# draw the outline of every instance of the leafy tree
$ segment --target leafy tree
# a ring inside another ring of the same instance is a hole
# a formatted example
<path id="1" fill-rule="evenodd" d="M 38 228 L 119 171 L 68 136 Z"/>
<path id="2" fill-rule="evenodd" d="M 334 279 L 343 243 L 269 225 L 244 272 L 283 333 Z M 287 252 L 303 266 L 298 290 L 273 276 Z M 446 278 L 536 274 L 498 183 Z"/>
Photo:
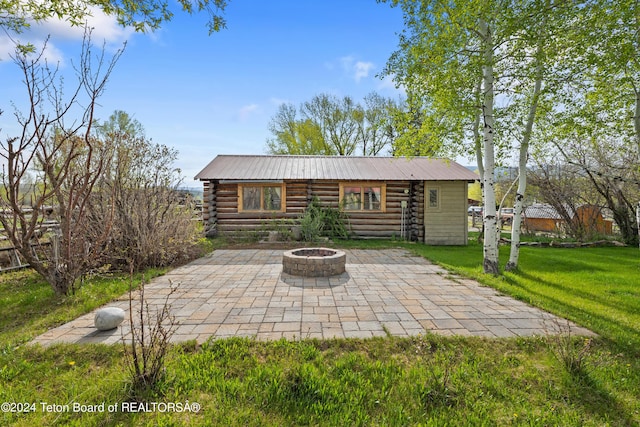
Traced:
<path id="1" fill-rule="evenodd" d="M 389 101 L 387 105 L 388 122 L 386 126 L 386 132 L 391 140 L 391 149 L 394 155 L 415 156 L 431 156 L 444 155 L 446 146 L 444 142 L 447 138 L 446 133 L 437 115 L 431 115 L 427 113 L 428 108 L 421 97 L 415 96 L 410 92 L 407 98 L 396 101 Z"/>
<path id="2" fill-rule="evenodd" d="M 356 115 L 357 107 L 351 97 L 346 96 L 340 99 L 332 95 L 324 94 L 320 94 L 315 96 L 309 101 L 303 103 L 301 107 L 301 113 L 304 118 L 310 120 L 318 125 L 325 144 L 331 150 L 342 156 L 354 154 L 357 144 L 356 134 L 357 130 Z"/>
<path id="3" fill-rule="evenodd" d="M 604 119 L 619 125 L 617 130 L 626 137 L 631 137 L 635 144 L 636 151 L 640 153 L 640 39 L 638 29 L 640 25 L 640 4 L 634 0 L 622 0 L 616 3 L 604 0 L 594 0 L 588 4 L 588 12 L 580 24 L 580 33 L 588 42 L 577 46 L 577 58 L 573 60 L 574 67 L 573 71 L 581 71 L 584 83 L 576 102 L 584 101 L 583 108 L 591 111 L 597 105 L 600 120 Z"/>
<path id="4" fill-rule="evenodd" d="M 391 147 L 393 140 L 393 133 L 389 131 L 393 125 L 391 113 L 396 104 L 391 100 L 373 92 L 364 97 L 364 106 L 359 105 L 354 113 L 354 117 L 357 125 L 356 138 L 360 147 L 363 156 L 374 156 L 378 155 L 386 148 Z"/>
<path id="5" fill-rule="evenodd" d="M 409 96 L 421 100 L 423 115 L 419 143 L 438 148 L 439 143 L 458 153 L 475 152 L 481 178 L 484 206 L 484 271 L 499 274 L 497 243 L 498 238 L 495 184 L 495 169 L 517 146 L 520 172 L 510 258 L 507 269 L 517 268 L 519 249 L 519 220 L 526 189 L 526 169 L 530 146 L 541 100 L 550 98 L 556 88 L 554 83 L 560 76 L 558 64 L 563 57 L 557 41 L 579 9 L 573 2 L 558 4 L 551 0 L 512 1 L 508 0 L 445 1 L 433 0 L 414 1 L 392 0 L 391 4 L 404 10 L 406 29 L 400 37 L 400 49 L 391 56 L 385 71 L 408 89 Z"/>
<path id="6" fill-rule="evenodd" d="M 625 241 L 631 244 L 638 242 L 638 209 L 640 197 L 638 190 L 640 179 L 640 137 L 640 40 L 637 35 L 640 22 L 640 4 L 636 1 L 625 0 L 613 3 L 605 0 L 594 0 L 585 3 L 581 14 L 577 15 L 573 31 L 566 34 L 565 39 L 571 41 L 571 55 L 566 58 L 568 82 L 560 87 L 561 100 L 563 108 L 550 111 L 546 118 L 546 137 L 551 143 L 550 149 L 560 153 L 569 164 L 579 166 L 592 183 L 594 190 L 603 197 Z"/>
<path id="7" fill-rule="evenodd" d="M 272 154 L 311 155 L 356 155 L 360 149 L 362 155 L 379 155 L 386 148 L 390 148 L 396 133 L 394 118 L 396 103 L 375 93 L 365 96 L 364 105 L 355 103 L 349 96 L 341 98 L 326 94 L 315 95 L 310 101 L 302 103 L 299 108 L 291 104 L 282 104 L 270 122 L 269 129 L 274 137 L 267 140 L 267 151 Z"/>
<path id="8" fill-rule="evenodd" d="M 406 87 L 410 96 L 423 100 L 424 112 L 422 131 L 424 144 L 438 144 L 444 138 L 446 143 L 457 144 L 472 132 L 475 137 L 475 150 L 479 159 L 478 166 L 481 174 L 484 205 L 484 272 L 498 274 L 498 239 L 494 183 L 495 153 L 494 139 L 495 131 L 494 96 L 496 53 L 504 38 L 497 25 L 496 6 L 487 2 L 455 1 L 451 2 L 427 1 L 419 2 L 392 0 L 394 6 L 399 5 L 403 9 L 406 27 L 400 37 L 400 49 L 391 56 L 385 71 Z"/>
<path id="9" fill-rule="evenodd" d="M 298 117 L 298 113 L 296 107 L 291 104 L 281 104 L 276 115 L 270 120 L 269 129 L 274 136 L 274 138 L 267 140 L 267 149 L 269 153 L 274 154 L 307 155 L 334 155 L 335 151 L 326 143 L 321 131 L 319 125 L 310 119 L 302 119 Z"/>
<path id="10" fill-rule="evenodd" d="M 538 139 L 547 141 L 547 145 L 536 154 L 541 157 L 549 153 L 559 156 L 568 164 L 564 169 L 578 168 L 581 174 L 591 182 L 592 193 L 601 196 L 606 206 L 612 213 L 624 240 L 632 244 L 638 241 L 638 225 L 637 204 L 640 199 L 638 194 L 640 146 L 640 42 L 638 36 L 640 5 L 635 1 L 622 1 L 613 3 L 605 0 L 591 0 L 576 5 L 569 3 L 550 4 L 554 12 L 549 18 L 560 31 L 543 33 L 550 46 L 544 53 L 555 55 L 557 60 L 544 68 L 559 78 L 546 80 L 553 87 L 554 103 L 543 99 L 542 106 L 545 112 L 537 126 L 541 132 Z"/>
<path id="11" fill-rule="evenodd" d="M 121 26 L 131 26 L 137 31 L 152 31 L 158 29 L 163 23 L 171 20 L 174 15 L 168 0 L 145 0 L 131 1 L 109 0 L 0 0 L 0 27 L 19 32 L 29 27 L 29 20 L 33 19 L 37 22 L 52 18 L 64 19 L 74 25 L 82 25 L 91 14 L 93 8 L 100 8 L 105 14 L 115 16 Z M 199 0 L 195 2 L 188 0 L 177 0 L 177 6 L 183 11 L 191 14 L 195 12 L 203 12 L 209 14 L 208 29 L 210 34 L 225 28 L 226 22 L 221 14 L 227 6 L 227 0 Z"/>

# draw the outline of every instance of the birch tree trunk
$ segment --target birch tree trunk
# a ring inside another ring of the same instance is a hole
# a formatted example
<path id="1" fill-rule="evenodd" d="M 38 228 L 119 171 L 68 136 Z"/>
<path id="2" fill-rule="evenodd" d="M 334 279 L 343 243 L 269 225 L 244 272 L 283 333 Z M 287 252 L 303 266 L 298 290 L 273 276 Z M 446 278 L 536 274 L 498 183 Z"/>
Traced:
<path id="1" fill-rule="evenodd" d="M 512 223 L 510 254 L 509 260 L 506 265 L 505 270 L 510 271 L 517 269 L 519 260 L 521 228 L 523 205 L 527 184 L 527 165 L 529 150 L 529 146 L 542 86 L 542 59 L 541 61 L 542 48 L 539 42 L 537 49 L 536 58 L 535 83 L 527 119 L 524 130 L 519 152 L 519 171 L 518 186 L 515 199 L 514 212 Z"/>
<path id="2" fill-rule="evenodd" d="M 500 274 L 498 255 L 498 234 L 496 210 L 495 181 L 494 173 L 495 169 L 494 136 L 494 76 L 493 63 L 494 59 L 493 42 L 491 31 L 486 21 L 479 19 L 479 31 L 483 41 L 483 58 L 484 62 L 482 66 L 483 84 L 483 101 L 482 108 L 484 124 L 483 132 L 484 146 L 484 170 L 482 176 L 483 190 L 485 198 L 484 203 L 484 217 L 483 268 L 484 272 L 496 275 Z"/>
<path id="3" fill-rule="evenodd" d="M 640 158 L 640 91 L 635 83 L 633 84 L 633 88 L 635 96 L 635 110 L 633 118 L 634 129 L 636 145 L 637 153 Z M 636 221 L 638 232 L 638 244 L 640 249 L 640 202 L 639 200 L 636 209 Z M 636 30 L 635 34 L 636 38 L 636 43 L 640 43 L 640 34 Z M 636 24 L 638 15 L 636 13 Z"/>
<path id="4" fill-rule="evenodd" d="M 480 176 L 481 202 L 483 206 L 486 199 L 484 187 L 484 168 L 483 151 L 482 136 L 480 133 L 480 125 L 483 115 L 483 111 L 479 109 L 474 119 L 473 128 L 474 148 L 479 176 Z M 475 96 L 480 106 L 482 103 L 482 85 L 483 81 L 482 76 L 479 76 L 477 85 L 475 89 Z M 480 242 L 483 237 L 484 227 L 478 235 L 477 241 Z M 476 218 L 475 212 L 472 213 L 472 225 L 475 226 Z"/>
<path id="5" fill-rule="evenodd" d="M 482 111 L 478 111 L 478 114 L 475 116 L 473 126 L 474 148 L 478 170 L 480 177 L 484 176 L 483 150 L 482 141 L 479 129 L 482 116 Z M 475 89 L 475 98 L 479 100 L 481 99 L 482 89 L 482 78 L 480 77 L 478 81 L 477 85 Z M 484 200 L 484 190 L 482 187 L 482 181 L 481 186 L 482 200 Z"/>
<path id="6" fill-rule="evenodd" d="M 637 146 L 638 153 L 640 154 L 640 92 L 634 86 L 635 96 L 635 113 L 633 118 L 634 122 L 635 137 Z"/>

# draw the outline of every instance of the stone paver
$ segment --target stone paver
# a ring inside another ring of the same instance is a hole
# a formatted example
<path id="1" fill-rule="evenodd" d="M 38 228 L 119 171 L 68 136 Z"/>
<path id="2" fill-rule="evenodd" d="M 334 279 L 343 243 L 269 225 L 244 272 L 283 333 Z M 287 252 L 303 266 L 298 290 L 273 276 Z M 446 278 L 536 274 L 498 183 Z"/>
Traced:
<path id="1" fill-rule="evenodd" d="M 347 250 L 346 273 L 330 278 L 310 278 L 294 277 L 282 272 L 282 250 L 246 250 L 220 250 L 155 279 L 145 287 L 145 296 L 152 309 L 163 304 L 172 284 L 179 284 L 177 292 L 170 296 L 172 312 L 178 322 L 173 341 L 195 340 L 201 343 L 212 337 L 248 336 L 263 340 L 348 337 L 367 338 L 386 335 L 409 336 L 430 332 L 435 334 L 495 337 L 542 335 L 567 322 L 468 279 L 453 276 L 445 270 L 403 250 Z M 125 321 L 117 330 L 100 332 L 93 327 L 94 312 L 45 333 L 32 341 L 44 345 L 61 342 L 114 344 L 130 333 L 128 318 L 129 304 L 127 295 L 107 305 L 123 308 L 127 313 Z M 570 324 L 572 334 L 592 335 L 589 330 Z M 134 314 L 139 309 L 134 305 Z"/>

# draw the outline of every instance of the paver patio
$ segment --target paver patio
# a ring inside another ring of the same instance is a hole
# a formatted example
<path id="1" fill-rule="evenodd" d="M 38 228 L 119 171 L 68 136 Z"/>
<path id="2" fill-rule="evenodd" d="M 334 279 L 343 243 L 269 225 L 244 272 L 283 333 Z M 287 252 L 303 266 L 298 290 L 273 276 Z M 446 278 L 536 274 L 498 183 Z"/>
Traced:
<path id="1" fill-rule="evenodd" d="M 346 274 L 329 278 L 304 278 L 291 276 L 282 272 L 282 250 L 244 249 L 240 250 L 220 250 L 152 280 L 145 288 L 145 297 L 151 307 L 163 304 L 171 283 L 180 285 L 169 301 L 178 324 L 172 341 L 196 340 L 202 343 L 211 337 L 250 336 L 262 340 L 347 337 L 367 338 L 386 335 L 409 336 L 429 332 L 446 335 L 473 335 L 491 337 L 542 335 L 559 322 L 566 326 L 566 321 L 480 285 L 475 281 L 451 275 L 446 270 L 402 249 L 384 250 L 347 250 Z M 94 312 L 51 330 L 36 338 L 33 342 L 45 345 L 61 342 L 84 343 L 117 343 L 131 331 L 127 320 L 116 330 L 99 332 L 93 326 Z M 129 310 L 128 295 L 107 305 Z M 589 330 L 570 324 L 572 334 L 592 335 Z"/>

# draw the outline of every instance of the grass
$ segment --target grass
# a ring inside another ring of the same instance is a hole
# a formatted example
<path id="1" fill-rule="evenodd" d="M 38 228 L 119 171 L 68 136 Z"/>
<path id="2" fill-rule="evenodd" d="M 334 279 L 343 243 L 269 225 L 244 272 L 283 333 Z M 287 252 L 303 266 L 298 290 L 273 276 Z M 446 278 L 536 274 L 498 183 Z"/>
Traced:
<path id="1" fill-rule="evenodd" d="M 485 275 L 481 268 L 482 253 L 481 246 L 475 241 L 464 247 L 437 247 L 421 245 L 409 246 L 414 252 L 434 261 L 455 273 L 474 278 L 485 284 L 526 302 L 574 321 L 595 331 L 600 335 L 632 352 L 640 350 L 640 289 L 638 279 L 640 275 L 640 252 L 637 248 L 625 247 L 597 247 L 576 249 L 521 247 L 520 265 L 517 272 L 506 272 L 500 277 Z M 501 247 L 500 253 L 501 265 L 505 265 L 508 258 L 508 247 Z"/>
<path id="2" fill-rule="evenodd" d="M 0 412 L 0 425 L 159 425 L 334 425 L 497 425 L 630 426 L 640 424 L 640 318 L 637 278 L 640 267 L 640 252 L 633 248 L 522 248 L 521 269 L 498 279 L 481 273 L 481 249 L 475 242 L 466 247 L 436 247 L 387 241 L 339 242 L 339 246 L 378 249 L 401 246 L 434 260 L 458 274 L 477 278 L 481 282 L 591 328 L 601 336 L 592 342 L 580 369 L 569 370 L 558 356 L 561 350 L 576 355 L 585 347 L 582 337 L 556 343 L 543 337 L 504 339 L 469 338 L 428 335 L 409 338 L 388 337 L 365 340 L 315 340 L 260 342 L 245 338 L 222 339 L 198 345 L 192 342 L 174 346 L 167 358 L 167 375 L 158 388 L 149 392 L 147 404 L 161 404 L 148 412 L 124 412 L 122 405 L 130 399 L 122 346 L 86 345 L 58 345 L 47 348 L 23 344 L 38 333 L 78 315 L 125 291 L 128 283 L 120 277 L 93 278 L 73 297 L 57 298 L 28 270 L 0 276 L 0 402 L 33 402 L 35 411 L 26 413 Z M 73 402 L 90 405 L 106 404 L 103 410 L 95 413 L 73 412 Z M 68 412 L 47 412 L 41 402 L 70 408 Z M 198 412 L 191 411 L 193 402 L 201 405 Z M 107 405 L 116 405 L 117 411 L 109 413 Z M 170 410 L 168 404 L 177 404 L 181 410 Z"/>
<path id="3" fill-rule="evenodd" d="M 51 287 L 42 280 L 33 270 L 25 269 L 0 274 L 0 332 L 0 344 L 12 346 L 24 343 L 49 329 L 58 326 L 111 301 L 128 291 L 130 280 L 129 276 L 124 274 L 107 274 L 93 277 L 87 280 L 86 286 L 81 286 L 74 295 L 61 297 L 55 295 Z M 163 274 L 168 269 L 151 269 L 145 272 L 145 278 L 151 278 Z M 134 282 L 140 278 L 137 274 L 134 278 Z"/>

